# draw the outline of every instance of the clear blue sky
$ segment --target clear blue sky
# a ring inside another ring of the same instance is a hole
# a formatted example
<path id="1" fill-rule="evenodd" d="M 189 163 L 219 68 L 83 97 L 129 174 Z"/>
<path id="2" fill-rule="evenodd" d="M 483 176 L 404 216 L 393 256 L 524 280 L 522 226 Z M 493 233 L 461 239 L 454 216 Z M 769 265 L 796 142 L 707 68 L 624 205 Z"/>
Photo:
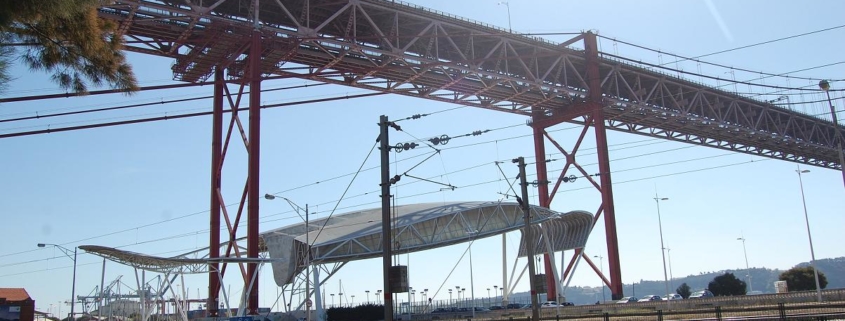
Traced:
<path id="1" fill-rule="evenodd" d="M 26 287 L 41 311 L 70 297 L 71 262 L 56 250 L 35 248 L 36 242 L 55 243 L 70 247 L 87 244 L 118 246 L 136 252 L 169 256 L 206 246 L 211 118 L 197 118 L 0 140 L 0 232 L 7 241 L 0 244 L 0 287 Z M 623 282 L 663 279 L 654 193 L 671 199 L 661 204 L 664 237 L 675 277 L 709 271 L 745 268 L 740 236 L 745 235 L 750 266 L 785 269 L 810 258 L 795 164 L 613 132 L 609 134 Z M 833 1 L 714 1 L 709 8 L 706 1 L 510 1 L 512 25 L 515 32 L 576 32 L 590 29 L 609 37 L 677 54 L 695 56 L 840 25 L 845 3 Z M 317 217 L 326 216 L 349 183 L 350 177 L 309 185 L 356 171 L 371 148 L 378 131 L 376 124 L 379 114 L 397 118 L 449 109 L 456 106 L 405 97 L 381 97 L 270 109 L 262 113 L 261 193 L 281 192 L 301 205 L 317 206 Z M 497 199 L 507 189 L 505 182 L 468 186 L 501 178 L 493 161 L 534 155 L 528 126 L 516 126 L 471 138 L 454 139 L 449 146 L 476 145 L 446 150 L 414 171 L 416 176 L 436 178 L 460 187 L 456 190 L 411 196 L 440 190 L 428 182 L 402 185 L 394 192 L 402 203 Z M 704 60 L 769 73 L 783 73 L 842 61 L 844 28 L 709 57 Z M 845 192 L 839 171 L 811 167 L 803 180 L 817 258 L 843 257 Z M 443 290 L 436 299 L 448 299 L 447 288 L 470 287 L 468 260 L 457 263 L 466 244 L 410 255 L 411 287 Z M 407 133 L 423 138 L 524 124 L 525 117 L 470 108 L 462 108 L 402 124 Z M 0 105 L 2 119 L 61 110 L 165 100 L 211 94 L 211 86 L 186 89 L 140 93 L 133 96 L 101 96 Z M 354 294 L 356 303 L 365 300 L 365 290 L 380 290 L 380 259 L 350 263 L 329 282 L 328 293 L 337 293 L 339 279 L 347 296 Z M 492 0 L 411 1 L 415 4 L 507 28 L 507 10 Z M 501 284 L 500 238 L 478 240 L 473 247 L 475 296 L 486 296 L 486 288 Z M 596 211 L 599 196 L 582 180 L 563 186 L 552 207 L 559 211 L 579 210 Z M 246 169 L 244 148 L 235 139 L 228 154 L 223 187 L 227 203 L 236 203 L 240 195 Z M 344 209 L 378 207 L 377 193 L 362 194 L 377 190 L 378 172 L 363 171 L 339 206 Z M 142 86 L 171 83 L 170 60 L 129 53 Z M 16 78 L 4 97 L 60 92 L 46 75 L 17 67 Z M 363 92 L 351 87 L 323 86 L 262 95 L 264 104 Z M 96 115 L 97 119 L 174 114 L 190 110 L 210 110 L 210 100 Z M 261 201 L 261 231 L 299 222 L 284 203 Z M 77 294 L 89 294 L 100 281 L 100 258 L 80 253 Z M 649 62 L 669 62 L 671 58 L 602 39 L 601 50 Z M 90 123 L 93 115 L 63 120 L 0 124 L 0 132 L 66 126 L 69 122 Z M 840 64 L 793 74 L 802 77 L 845 79 L 845 65 Z M 277 292 L 267 267 L 261 278 L 261 306 L 271 306 Z M 605 255 L 604 225 L 599 223 L 587 245 L 588 255 Z M 106 273 L 106 284 L 122 274 L 124 283 L 135 287 L 133 270 L 109 262 Z M 599 278 L 583 264 L 575 273 L 571 285 L 599 286 Z M 192 298 L 206 289 L 206 276 L 185 278 Z M 576 130 L 555 131 L 554 137 L 567 147 L 576 138 Z M 766 84 L 805 86 L 813 82 L 778 79 L 765 79 Z M 304 84 L 302 80 L 264 81 L 264 88 Z M 702 66 L 703 72 L 729 79 L 731 70 Z M 826 112 L 826 104 L 807 105 L 809 113 Z M 518 243 L 518 234 L 509 235 L 511 258 Z M 421 149 L 397 155 L 399 161 L 425 152 Z M 393 170 L 405 171 L 416 162 L 403 160 Z M 237 272 L 226 279 L 238 295 Z M 377 157 L 367 158 L 365 168 L 378 166 Z M 736 72 L 733 77 L 746 80 L 757 75 Z M 393 134 L 393 141 L 412 140 L 411 136 Z M 508 163 L 503 167 L 511 178 L 517 170 Z M 695 71 L 699 66 L 688 62 L 678 67 Z M 586 152 L 582 164 L 593 164 Z M 583 151 L 595 145 L 588 138 Z M 563 165 L 559 162 L 550 164 L 552 171 Z M 522 281 L 516 291 L 528 289 Z M 458 263 L 450 279 L 447 273 Z M 565 124 L 551 130 L 573 127 Z"/>

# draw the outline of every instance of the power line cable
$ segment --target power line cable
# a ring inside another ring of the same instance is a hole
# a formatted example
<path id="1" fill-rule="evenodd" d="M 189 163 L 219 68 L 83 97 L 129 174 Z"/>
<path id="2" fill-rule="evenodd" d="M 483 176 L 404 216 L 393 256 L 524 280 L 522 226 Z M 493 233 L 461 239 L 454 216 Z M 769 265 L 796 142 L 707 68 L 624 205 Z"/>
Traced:
<path id="1" fill-rule="evenodd" d="M 833 27 L 827 28 L 800 34 L 757 43 L 733 48 L 693 57 L 688 57 L 651 48 L 612 38 L 605 37 L 598 35 L 602 38 L 634 47 L 662 54 L 666 54 L 678 58 L 682 58 L 678 60 L 657 65 L 662 66 L 690 60 L 697 62 L 724 68 L 753 73 L 763 74 L 769 76 L 781 76 L 776 74 L 765 73 L 760 71 L 755 71 L 718 64 L 699 60 L 701 58 L 725 53 L 749 48 L 753 47 L 777 42 L 796 38 L 814 34 L 838 29 L 845 28 L 845 24 Z M 815 78 L 799 77 L 791 77 L 787 76 L 786 78 L 809 80 L 813 80 L 817 81 L 822 79 Z"/>
<path id="2" fill-rule="evenodd" d="M 40 114 L 36 111 L 36 115 L 34 116 L 0 119 L 0 123 L 39 119 L 73 115 L 85 114 L 97 112 L 120 110 L 125 109 L 141 107 L 193 101 L 213 98 L 215 96 L 207 96 L 193 97 L 180 99 L 164 100 L 153 102 L 124 105 L 93 109 L 89 109 L 69 112 L 46 114 Z M 276 88 L 261 90 L 262 93 L 285 90 L 328 85 L 328 83 L 318 83 L 314 84 L 309 84 Z M 249 92 L 245 92 L 242 94 L 249 94 Z"/>
<path id="3" fill-rule="evenodd" d="M 150 122 L 175 119 L 188 118 L 212 115 L 214 112 L 198 112 L 190 113 L 128 120 L 76 126 L 63 127 L 52 129 L 37 130 L 4 134 L 0 134 L 0 139 L 5 138 L 43 134 L 59 132 L 81 130 L 86 129 L 107 127 Z M 338 96 L 320 99 L 304 100 L 292 102 L 264 105 L 259 108 L 263 109 L 314 103 L 376 96 L 388 94 L 385 92 L 370 93 L 353 95 Z M 250 107 L 243 107 L 234 109 L 238 111 L 247 111 Z M 231 113 L 233 109 L 223 110 L 223 113 Z"/>
<path id="4" fill-rule="evenodd" d="M 713 80 L 726 81 L 730 81 L 733 83 L 757 87 L 777 89 L 782 89 L 798 91 L 807 91 L 818 92 L 820 89 L 806 89 L 795 87 L 788 87 L 753 83 L 745 81 L 740 81 L 724 79 L 718 77 L 696 73 L 691 72 L 667 67 L 661 65 L 644 62 L 607 53 L 606 55 L 614 58 L 620 60 L 628 61 L 634 63 L 647 66 L 654 68 L 666 70 L 674 73 L 685 74 Z M 828 91 L 845 91 L 845 89 L 837 90 L 831 89 Z"/>
<path id="5" fill-rule="evenodd" d="M 358 170 L 352 178 L 344 191 L 341 196 L 336 202 L 334 207 L 328 216 L 324 221 L 313 241 L 309 246 L 313 245 L 317 240 L 325 227 L 337 209 L 341 201 L 343 201 L 346 194 L 349 190 L 363 167 L 366 163 L 369 158 L 372 154 L 378 144 L 378 139 L 373 145 L 371 149 L 366 156 L 359 167 Z"/>
<path id="6" fill-rule="evenodd" d="M 125 233 L 170 222 L 206 213 L 209 211 L 205 210 L 180 216 L 165 220 L 116 231 L 96 236 L 69 242 L 63 243 L 63 245 L 69 245 L 72 243 L 78 243 L 104 237 Z M 373 167 L 354 173 L 346 174 L 317 182 L 301 186 L 281 192 L 273 193 L 275 195 L 313 185 L 348 176 L 365 171 L 378 168 L 379 167 Z M 478 168 L 489 165 L 487 162 L 446 173 L 448 175 Z M 642 142 L 657 141 L 654 143 L 664 143 L 668 141 L 657 139 L 648 139 L 639 141 L 610 145 L 613 146 L 628 145 Z M 0 257 L 5 257 L 32 252 L 37 251 L 36 249 L 0 255 Z M 190 237 L 196 233 L 206 232 L 209 230 L 205 229 L 184 234 Z M 378 191 L 373 191 L 349 197 L 350 198 L 355 198 L 368 195 Z M 643 145 L 625 147 L 612 150 L 617 150 L 642 147 Z M 296 216 L 291 216 L 272 220 L 273 221 L 296 218 Z M 240 204 L 238 201 L 234 203 L 228 204 L 225 207 L 231 207 Z M 288 211 L 277 214 L 266 216 L 270 217 L 281 214 L 292 212 Z M 325 205 L 336 201 L 322 203 L 317 205 Z M 402 184 L 402 186 L 414 184 L 414 182 Z M 147 243 L 151 242 L 150 240 L 135 244 Z M 586 148 L 583 150 L 590 150 L 596 148 Z M 631 157 L 620 159 L 615 159 L 614 161 L 626 159 Z M 556 155 L 560 153 L 552 153 L 551 155 Z M 592 153 L 588 153 L 583 155 L 592 155 Z M 0 265 L 1 268 L 7 265 Z M 225 229 L 221 227 L 221 232 Z M 687 146 L 691 148 L 696 146 Z M 262 221 L 266 223 L 271 221 Z M 456 148 L 462 147 L 458 145 Z M 134 244 L 128 244 L 127 246 Z M 675 150 L 683 149 L 681 148 Z"/>
<path id="7" fill-rule="evenodd" d="M 639 167 L 612 171 L 612 173 L 617 173 L 651 168 L 709 159 L 734 155 L 739 155 L 735 153 L 723 153 L 725 154 L 713 155 L 659 164 L 655 164 Z M 761 161 L 770 159 L 762 159 L 754 161 L 737 163 L 705 168 L 660 175 L 632 180 L 615 182 L 614 185 L 644 180 L 646 179 L 670 176 L 721 168 Z M 195 231 L 139 242 L 132 243 L 116 247 L 119 248 L 179 238 L 189 236 L 193 236 L 208 230 Z M 353 205 L 341 208 L 335 207 L 325 221 L 323 226 L 320 230 L 326 229 L 325 225 L 336 210 L 341 209 L 353 208 L 378 203 L 378 201 Z M 501 177 L 499 179 L 464 185 L 462 188 L 475 187 L 500 181 Z M 409 198 L 442 192 L 442 190 L 425 192 L 399 197 L 398 199 Z M 591 186 L 573 189 L 557 192 L 571 191 L 594 188 Z M 17 264 L 8 264 L 0 267 L 23 264 L 31 262 L 22 262 Z M 136 230 L 143 227 L 128 229 L 126 231 Z M 548 171 L 552 173 L 560 172 L 560 170 Z M 651 157 L 654 153 L 644 154 Z M 536 173 L 527 175 L 536 177 Z M 596 165 L 594 164 L 585 164 L 584 166 Z M 479 166 L 474 166 L 470 168 L 476 168 Z M 195 215 L 197 214 L 191 214 L 185 216 Z M 41 259 L 33 262 L 45 260 Z M 488 162 L 483 165 L 489 165 Z M 295 218 L 294 215 L 289 218 Z M 337 201 L 339 203 L 342 198 Z M 154 225 L 155 223 L 148 225 Z M 115 233 L 109 233 L 110 235 Z"/>

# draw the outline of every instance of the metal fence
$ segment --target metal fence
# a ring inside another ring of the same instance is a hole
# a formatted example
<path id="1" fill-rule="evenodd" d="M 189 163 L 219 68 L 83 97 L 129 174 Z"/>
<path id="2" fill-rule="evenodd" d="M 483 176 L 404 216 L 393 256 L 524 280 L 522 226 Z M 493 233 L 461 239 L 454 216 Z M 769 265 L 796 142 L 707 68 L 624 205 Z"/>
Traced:
<path id="1" fill-rule="evenodd" d="M 696 320 L 845 320 L 845 303 L 838 302 L 836 303 L 815 303 L 789 304 L 781 303 L 773 305 L 725 308 L 718 306 L 710 308 L 703 308 L 666 311 L 662 310 L 634 309 L 611 312 L 596 309 L 589 311 L 574 312 L 577 309 L 562 308 L 559 315 L 554 308 L 546 308 L 541 311 L 541 320 L 551 321 L 572 320 L 614 321 L 627 320 L 631 321 Z M 521 309 L 500 314 L 494 313 L 477 313 L 475 320 L 504 321 L 530 321 L 530 310 Z M 415 315 L 413 320 L 468 320 L 472 318 L 466 311 L 461 313 L 423 316 Z"/>
<path id="2" fill-rule="evenodd" d="M 623 304 L 608 304 L 573 306 L 554 308 L 542 308 L 540 312 L 541 320 L 553 321 L 566 320 L 633 320 L 757 320 L 845 320 L 845 290 L 829 290 L 823 292 L 824 302 L 816 302 L 816 292 L 799 292 L 780 294 L 693 299 L 668 302 L 664 301 Z M 524 321 L 530 319 L 531 309 L 513 309 L 514 310 L 476 311 L 474 319 L 471 311 L 413 314 L 410 319 L 414 321 L 437 320 L 461 320 Z M 405 314 L 396 316 L 407 321 L 409 315 Z"/>

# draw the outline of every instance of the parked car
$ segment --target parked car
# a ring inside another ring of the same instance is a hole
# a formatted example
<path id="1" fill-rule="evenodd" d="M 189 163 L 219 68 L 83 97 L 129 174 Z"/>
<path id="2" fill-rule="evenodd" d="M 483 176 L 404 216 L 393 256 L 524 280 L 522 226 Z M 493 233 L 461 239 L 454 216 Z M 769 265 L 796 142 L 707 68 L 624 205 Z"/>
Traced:
<path id="1" fill-rule="evenodd" d="M 509 309 L 521 309 L 526 305 L 522 304 L 516 303 L 513 303 L 509 304 L 504 308 Z"/>
<path id="2" fill-rule="evenodd" d="M 546 302 L 541 304 L 540 306 L 541 308 L 550 307 L 557 307 L 574 306 L 574 303 L 570 302 L 565 302 L 559 303 L 555 301 L 548 301 Z"/>
<path id="3" fill-rule="evenodd" d="M 657 301 L 661 301 L 662 299 L 660 296 L 656 295 L 648 295 L 643 297 L 637 302 L 644 302 Z"/>
<path id="4" fill-rule="evenodd" d="M 485 307 L 474 307 L 473 309 L 477 312 L 482 312 L 489 311 L 491 310 Z"/>
<path id="5" fill-rule="evenodd" d="M 683 298 L 680 294 L 674 293 L 662 297 L 662 300 L 683 300 Z"/>
<path id="6" fill-rule="evenodd" d="M 713 293 L 708 290 L 704 289 L 706 290 L 703 290 L 695 292 L 689 296 L 690 299 L 697 298 L 707 298 L 714 297 Z"/>
<path id="7" fill-rule="evenodd" d="M 555 301 L 548 301 L 546 302 L 541 304 L 540 307 L 543 308 L 553 307 L 557 307 L 560 305 Z"/>
<path id="8" fill-rule="evenodd" d="M 630 296 L 628 297 L 624 297 L 615 303 L 621 304 L 638 302 L 638 300 L 636 297 Z"/>
<path id="9" fill-rule="evenodd" d="M 492 310 L 500 310 L 504 308 L 501 306 L 490 306 L 489 309 Z"/>
<path id="10" fill-rule="evenodd" d="M 435 314 L 440 313 L 446 313 L 455 312 L 453 311 L 457 308 L 436 308 L 438 309 L 434 309 L 431 313 Z"/>

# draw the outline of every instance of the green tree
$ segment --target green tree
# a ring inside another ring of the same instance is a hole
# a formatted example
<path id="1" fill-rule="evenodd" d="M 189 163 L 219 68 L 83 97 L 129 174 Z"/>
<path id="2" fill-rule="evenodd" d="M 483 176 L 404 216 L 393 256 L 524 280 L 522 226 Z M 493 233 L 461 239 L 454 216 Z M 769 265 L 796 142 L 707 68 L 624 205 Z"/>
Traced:
<path id="1" fill-rule="evenodd" d="M 691 289 L 687 283 L 683 283 L 676 289 L 676 293 L 680 295 L 685 299 L 689 298 L 691 294 Z"/>
<path id="2" fill-rule="evenodd" d="M 790 291 L 803 291 L 814 290 L 816 289 L 814 272 L 812 266 L 806 266 L 802 267 L 795 267 L 780 274 L 779 280 L 787 282 L 787 286 Z M 828 284 L 826 276 L 819 270 L 819 284 L 822 289 L 826 288 L 827 284 Z"/>
<path id="3" fill-rule="evenodd" d="M 746 283 L 738 278 L 732 273 L 726 272 L 725 274 L 715 277 L 708 285 L 708 289 L 716 296 L 721 296 L 746 295 Z"/>
<path id="4" fill-rule="evenodd" d="M 10 63 L 13 58 L 15 51 L 13 47 L 9 46 L 2 45 L 11 42 L 11 36 L 6 34 L 0 33 L 0 92 L 5 91 L 8 87 L 9 82 L 13 79 L 9 71 L 11 67 L 11 63 Z"/>
<path id="5" fill-rule="evenodd" d="M 109 2 L 97 0 L 0 0 L 0 39 L 6 48 L 14 48 L 9 44 L 13 44 L 20 60 L 32 70 L 46 71 L 61 88 L 79 93 L 86 93 L 89 85 L 97 85 L 107 84 L 114 88 L 129 91 L 138 90 L 136 79 L 122 51 L 124 42 L 122 37 L 114 33 L 118 28 L 115 23 L 99 18 L 97 10 L 101 2 Z M 9 64 L 11 57 L 0 55 L 0 87 L 7 85 L 10 79 Z"/>

